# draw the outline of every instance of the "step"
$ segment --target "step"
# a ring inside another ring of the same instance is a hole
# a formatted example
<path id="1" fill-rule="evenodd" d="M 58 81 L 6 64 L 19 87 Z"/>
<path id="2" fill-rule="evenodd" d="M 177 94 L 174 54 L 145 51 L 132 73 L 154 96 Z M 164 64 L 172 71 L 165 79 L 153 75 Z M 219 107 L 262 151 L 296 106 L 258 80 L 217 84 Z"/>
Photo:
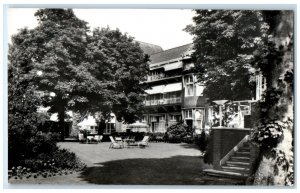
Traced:
<path id="1" fill-rule="evenodd" d="M 206 174 L 206 175 L 218 177 L 235 178 L 244 178 L 248 177 L 248 175 L 243 173 L 236 172 L 232 172 L 219 170 L 210 169 L 206 169 L 202 171 Z"/>
<path id="2" fill-rule="evenodd" d="M 236 161 L 226 161 L 226 165 L 229 166 L 250 166 L 250 162 Z"/>
<path id="3" fill-rule="evenodd" d="M 247 175 L 250 171 L 250 168 L 249 167 L 245 167 L 239 166 L 241 167 L 233 166 L 228 166 L 224 165 L 226 166 L 222 166 L 222 169 L 225 171 L 234 172 L 247 173 Z"/>
<path id="4" fill-rule="evenodd" d="M 235 155 L 245 156 L 249 156 L 250 158 L 250 152 L 243 152 L 237 151 L 239 152 L 235 152 Z"/>
<path id="5" fill-rule="evenodd" d="M 237 151 L 240 152 L 250 152 L 250 147 L 249 149 L 247 148 L 241 148 Z"/>
<path id="6" fill-rule="evenodd" d="M 248 157 L 242 156 L 244 157 L 238 156 L 234 156 L 229 159 L 232 161 L 250 161 L 250 157 Z"/>

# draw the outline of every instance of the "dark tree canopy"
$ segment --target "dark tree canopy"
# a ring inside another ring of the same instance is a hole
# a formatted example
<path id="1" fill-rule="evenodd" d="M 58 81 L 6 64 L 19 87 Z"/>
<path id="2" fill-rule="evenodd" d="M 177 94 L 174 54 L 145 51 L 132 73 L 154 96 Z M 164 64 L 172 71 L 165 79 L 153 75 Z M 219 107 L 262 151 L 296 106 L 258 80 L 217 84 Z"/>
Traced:
<path id="1" fill-rule="evenodd" d="M 143 93 L 143 87 L 139 83 L 145 76 L 147 72 L 147 58 L 137 44 L 133 42 L 133 38 L 123 34 L 119 30 L 101 29 L 94 30 L 92 35 L 89 35 L 89 29 L 86 22 L 77 18 L 71 9 L 40 9 L 35 14 L 39 22 L 38 26 L 31 30 L 25 29 L 21 29 L 19 33 L 12 37 L 12 44 L 10 48 L 9 60 L 10 64 L 19 70 L 42 91 L 55 93 L 55 96 L 48 96 L 44 98 L 43 102 L 45 106 L 51 106 L 50 112 L 59 112 L 59 120 L 64 121 L 64 112 L 67 110 L 91 111 L 89 112 L 101 111 L 107 114 L 112 111 L 117 113 L 119 119 L 129 122 L 134 122 L 141 113 L 142 107 L 140 103 L 142 100 L 140 94 Z"/>
<path id="2" fill-rule="evenodd" d="M 96 99 L 98 104 L 96 107 L 101 107 L 103 113 L 108 113 L 112 111 L 116 114 L 118 119 L 131 123 L 140 118 L 142 114 L 143 107 L 142 103 L 145 86 L 140 84 L 140 83 L 146 76 L 148 72 L 148 57 L 143 54 L 143 52 L 137 43 L 133 42 L 133 38 L 126 34 L 122 34 L 119 30 L 111 30 L 107 28 L 98 29 L 93 30 L 93 34 L 90 38 L 90 42 L 88 46 L 89 52 L 88 57 L 89 61 L 94 68 L 92 72 L 95 77 L 105 86 L 105 93 L 103 100 Z"/>
<path id="3" fill-rule="evenodd" d="M 203 83 L 206 87 L 204 93 L 212 100 L 224 99 L 231 100 L 241 100 L 250 99 L 255 96 L 251 77 L 254 72 L 251 63 L 254 57 L 254 51 L 261 45 L 262 39 L 266 34 L 267 27 L 262 20 L 263 18 L 259 11 L 219 10 L 196 10 L 196 15 L 193 19 L 196 25 L 189 25 L 186 29 L 190 34 L 194 35 L 194 43 L 195 51 L 193 55 L 194 59 L 195 59 L 196 73 L 198 73 L 199 81 Z"/>

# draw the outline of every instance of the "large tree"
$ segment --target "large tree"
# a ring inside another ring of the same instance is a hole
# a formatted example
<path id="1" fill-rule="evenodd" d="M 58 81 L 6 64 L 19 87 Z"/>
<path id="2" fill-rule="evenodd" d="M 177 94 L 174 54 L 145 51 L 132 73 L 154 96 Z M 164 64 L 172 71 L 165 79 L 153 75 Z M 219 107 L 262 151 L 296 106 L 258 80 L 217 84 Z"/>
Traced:
<path id="1" fill-rule="evenodd" d="M 64 117 L 68 102 L 71 98 L 81 102 L 85 100 L 82 95 L 88 92 L 93 92 L 98 93 L 97 89 L 100 90 L 94 77 L 90 75 L 87 68 L 88 64 L 85 62 L 85 58 L 87 43 L 87 23 L 77 18 L 74 14 L 72 10 L 56 9 L 40 9 L 34 14 L 38 19 L 39 23 L 37 27 L 31 30 L 23 29 L 16 35 L 12 37 L 12 44 L 10 48 L 11 52 L 9 57 L 11 65 L 15 66 L 24 74 L 31 75 L 27 78 L 38 86 L 38 90 L 43 91 L 48 93 L 53 92 L 55 96 L 45 98 L 44 103 L 45 106 L 50 106 L 50 112 L 58 112 L 60 121 L 63 125 Z"/>
<path id="2" fill-rule="evenodd" d="M 242 99 L 248 99 L 251 94 L 251 85 L 250 85 L 252 73 L 256 71 L 262 72 L 267 81 L 267 89 L 263 96 L 263 100 L 258 102 L 259 112 L 256 112 L 258 119 L 252 134 L 252 141 L 257 143 L 260 148 L 260 152 L 258 168 L 254 177 L 254 184 L 282 185 L 286 184 L 293 185 L 293 70 L 293 13 L 290 11 L 247 11 L 217 10 L 213 11 L 209 10 L 197 10 L 194 19 L 196 26 L 187 26 L 187 30 L 191 32 L 195 37 L 194 41 L 195 49 L 194 57 L 196 62 L 196 71 L 199 75 L 199 80 L 206 84 L 205 94 L 213 100 L 218 99 L 229 99 L 233 100 Z"/>
<path id="3" fill-rule="evenodd" d="M 19 69 L 21 73 L 25 74 L 29 81 L 35 82 L 33 83 L 39 87 L 37 89 L 49 93 L 53 92 L 55 95 L 45 97 L 43 101 L 45 106 L 50 106 L 50 112 L 58 112 L 59 121 L 63 124 L 66 110 L 85 111 L 103 111 L 105 116 L 112 111 L 116 111 L 118 118 L 130 122 L 136 121 L 141 110 L 142 106 L 140 105 L 141 99 L 138 95 L 143 92 L 143 87 L 139 85 L 139 80 L 143 79 L 147 70 L 147 59 L 137 44 L 133 42 L 132 38 L 122 34 L 121 32 L 108 29 L 104 30 L 94 30 L 93 35 L 89 35 L 89 29 L 86 22 L 77 18 L 72 9 L 40 9 L 35 14 L 39 22 L 38 26 L 32 30 L 22 29 L 19 33 L 12 37 L 12 44 L 10 48 L 9 60 L 11 65 Z"/>
<path id="4" fill-rule="evenodd" d="M 149 70 L 148 63 L 149 57 L 144 54 L 138 43 L 133 41 L 133 38 L 126 34 L 122 34 L 118 29 L 114 30 L 107 28 L 98 28 L 93 31 L 92 37 L 90 37 L 88 46 L 89 52 L 87 56 L 91 65 L 93 68 L 92 73 L 99 81 L 105 85 L 105 95 L 102 95 L 102 98 L 95 98 L 96 107 L 101 109 L 103 114 L 109 114 L 111 111 L 115 113 L 119 121 L 123 121 L 131 123 L 141 118 L 143 109 L 143 103 L 144 98 L 143 96 L 146 85 L 140 84 L 141 81 L 145 80 L 147 74 Z"/>
<path id="5" fill-rule="evenodd" d="M 259 102 L 259 109 L 260 119 L 257 127 L 254 128 L 253 136 L 253 140 L 260 145 L 260 161 L 254 180 L 254 184 L 265 185 L 294 185 L 294 121 L 293 96 L 294 78 L 293 67 L 294 63 L 293 52 L 293 11 L 263 11 L 265 21 L 269 24 L 268 38 L 265 42 L 266 47 L 258 50 L 255 59 L 255 67 L 260 69 L 267 80 L 267 89 L 264 95 L 264 100 Z"/>
<path id="6" fill-rule="evenodd" d="M 193 55 L 195 62 L 195 69 L 198 76 L 198 80 L 205 85 L 204 94 L 212 100 L 224 99 L 231 100 L 240 100 L 251 99 L 255 94 L 253 91 L 253 82 L 251 78 L 254 72 L 254 70 L 250 63 L 254 56 L 254 51 L 260 46 L 261 40 L 266 34 L 266 30 L 265 25 L 262 21 L 262 14 L 258 11 L 220 10 L 195 10 L 196 14 L 193 18 L 195 25 L 189 25 L 186 29 L 190 34 L 194 35 L 194 45 L 195 51 Z"/>

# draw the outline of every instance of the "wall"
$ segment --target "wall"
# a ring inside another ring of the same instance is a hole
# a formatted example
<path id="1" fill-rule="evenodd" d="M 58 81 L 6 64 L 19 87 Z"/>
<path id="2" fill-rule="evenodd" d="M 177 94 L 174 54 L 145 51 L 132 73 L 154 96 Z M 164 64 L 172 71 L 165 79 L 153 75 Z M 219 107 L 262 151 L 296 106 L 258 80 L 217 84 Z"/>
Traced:
<path id="1" fill-rule="evenodd" d="M 212 161 L 214 169 L 220 169 L 220 160 L 235 146 L 248 134 L 250 133 L 250 129 L 238 128 L 237 128 L 214 127 L 213 129 L 212 127 L 211 140 L 212 143 L 211 150 Z"/>

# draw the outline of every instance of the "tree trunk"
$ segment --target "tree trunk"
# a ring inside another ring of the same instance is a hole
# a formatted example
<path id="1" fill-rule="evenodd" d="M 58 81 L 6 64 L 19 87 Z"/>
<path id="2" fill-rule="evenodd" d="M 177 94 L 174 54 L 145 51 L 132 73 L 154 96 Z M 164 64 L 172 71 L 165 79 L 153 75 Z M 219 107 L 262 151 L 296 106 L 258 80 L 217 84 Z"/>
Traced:
<path id="1" fill-rule="evenodd" d="M 61 140 L 64 141 L 65 137 L 65 120 L 64 122 L 65 116 L 65 109 L 63 105 L 58 109 L 58 116 L 59 126 L 61 133 Z"/>
<path id="2" fill-rule="evenodd" d="M 272 80 L 270 80 L 270 85 L 274 88 L 279 88 L 284 90 L 278 103 L 273 106 L 268 112 L 269 117 L 276 119 L 275 115 L 279 113 L 281 118 L 280 122 L 287 122 L 290 123 L 283 128 L 283 138 L 275 148 L 271 149 L 268 153 L 275 152 L 275 156 L 271 156 L 266 154 L 262 154 L 262 159 L 256 172 L 254 178 L 254 184 L 259 185 L 293 185 L 293 181 L 294 169 L 293 164 L 294 160 L 293 153 L 293 115 L 293 86 L 286 79 L 288 72 L 293 70 L 293 31 L 293 11 L 280 11 L 278 16 L 275 20 L 276 24 L 274 29 L 273 40 L 276 45 L 277 50 L 283 51 L 282 60 L 276 64 L 277 68 L 272 70 Z M 281 112 L 274 112 L 280 108 Z"/>

